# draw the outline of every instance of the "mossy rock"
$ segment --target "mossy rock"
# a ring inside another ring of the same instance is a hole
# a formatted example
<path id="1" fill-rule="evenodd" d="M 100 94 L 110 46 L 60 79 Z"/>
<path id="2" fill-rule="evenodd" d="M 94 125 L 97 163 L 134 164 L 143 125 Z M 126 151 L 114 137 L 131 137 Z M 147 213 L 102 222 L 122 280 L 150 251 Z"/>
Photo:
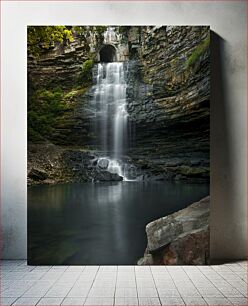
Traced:
<path id="1" fill-rule="evenodd" d="M 193 51 L 190 56 L 187 60 L 186 63 L 186 69 L 194 66 L 195 64 L 199 59 L 208 49 L 210 45 L 210 35 L 208 35 Z"/>
<path id="2" fill-rule="evenodd" d="M 209 168 L 205 167 L 195 167 L 183 166 L 179 166 L 181 167 L 176 167 L 176 173 L 184 176 L 191 177 L 200 177 L 209 175 Z"/>

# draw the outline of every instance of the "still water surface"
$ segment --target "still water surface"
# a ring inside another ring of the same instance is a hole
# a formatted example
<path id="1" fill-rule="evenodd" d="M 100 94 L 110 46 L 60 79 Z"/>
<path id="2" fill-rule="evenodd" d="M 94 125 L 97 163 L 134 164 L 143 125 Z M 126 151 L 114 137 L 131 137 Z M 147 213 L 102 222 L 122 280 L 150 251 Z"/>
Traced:
<path id="1" fill-rule="evenodd" d="M 145 230 L 146 224 L 156 219 L 179 210 L 209 194 L 209 186 L 205 184 L 197 184 L 162 182 L 147 183 L 139 182 L 107 182 L 102 183 L 65 184 L 50 186 L 36 186 L 28 189 L 28 252 L 29 264 L 72 264 L 76 265 L 135 264 L 143 254 L 147 244 Z"/>

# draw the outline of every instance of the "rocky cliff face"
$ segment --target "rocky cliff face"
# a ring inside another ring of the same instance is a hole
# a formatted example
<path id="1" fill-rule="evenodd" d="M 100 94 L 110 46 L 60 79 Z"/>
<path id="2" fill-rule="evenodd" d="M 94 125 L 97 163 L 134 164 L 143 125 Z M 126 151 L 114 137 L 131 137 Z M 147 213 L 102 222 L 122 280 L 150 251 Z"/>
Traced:
<path id="1" fill-rule="evenodd" d="M 73 48 L 61 53 L 62 54 L 53 52 L 47 54 L 43 57 L 37 60 L 31 58 L 29 59 L 28 70 L 29 85 L 31 85 L 36 88 L 53 88 L 57 86 L 61 87 L 64 89 L 66 89 L 74 87 L 77 80 L 77 76 L 80 72 L 82 64 L 88 57 L 84 46 L 77 45 Z"/>
<path id="2" fill-rule="evenodd" d="M 85 61 L 89 59 L 93 59 L 97 60 L 97 51 L 100 47 L 103 41 L 103 32 L 105 27 L 99 27 L 104 29 L 97 30 L 92 27 L 84 27 L 81 30 L 73 31 L 73 41 L 65 41 L 60 43 L 58 42 L 52 44 L 49 49 L 42 49 L 38 57 L 34 57 L 32 54 L 28 54 L 28 81 L 29 89 L 52 89 L 59 87 L 65 90 L 68 90 L 82 84 L 80 84 L 80 75 L 82 72 L 82 66 Z"/>
<path id="3" fill-rule="evenodd" d="M 209 27 L 167 27 L 129 27 L 126 38 L 129 46 L 130 61 L 126 62 L 127 94 L 127 105 L 131 132 L 130 146 L 127 157 L 147 179 L 165 179 L 209 181 L 209 113 L 210 79 Z M 62 50 L 54 51 L 38 60 L 29 58 L 28 63 L 29 84 L 31 97 L 36 89 L 47 88 L 52 91 L 58 86 L 63 89 L 62 100 L 66 107 L 56 115 L 56 119 L 51 124 L 51 128 L 39 142 L 48 140 L 57 145 L 78 148 L 88 150 L 94 150 L 93 144 L 96 137 L 91 128 L 94 119 L 90 103 L 92 96 L 92 80 L 79 79 L 82 72 L 82 64 L 89 59 L 90 51 L 85 43 L 75 42 Z M 45 102 L 39 98 L 41 107 Z M 97 58 L 96 51 L 90 54 Z M 93 49 L 98 50 L 99 46 L 95 45 Z"/>
<path id="4" fill-rule="evenodd" d="M 136 163 L 149 170 L 150 176 L 159 174 L 167 178 L 208 180 L 209 174 L 209 122 L 210 74 L 209 27 L 146 27 L 139 37 L 139 42 L 141 46 L 136 55 L 136 60 L 130 62 L 128 72 L 129 86 L 127 90 L 129 119 L 132 123 L 132 127 L 135 134 L 133 140 L 130 152 Z"/>

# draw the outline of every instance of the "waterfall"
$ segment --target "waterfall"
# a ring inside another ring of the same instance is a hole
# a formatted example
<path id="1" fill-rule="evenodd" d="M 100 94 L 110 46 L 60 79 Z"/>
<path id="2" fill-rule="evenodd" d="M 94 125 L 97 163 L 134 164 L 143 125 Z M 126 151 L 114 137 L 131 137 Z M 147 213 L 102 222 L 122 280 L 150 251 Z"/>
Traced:
<path id="1" fill-rule="evenodd" d="M 108 172 L 117 173 L 125 179 L 124 170 L 124 166 L 122 160 L 128 141 L 128 114 L 126 108 L 126 84 L 124 72 L 124 64 L 121 62 L 112 62 L 110 63 L 99 63 L 97 66 L 96 84 L 94 92 L 94 100 L 96 112 L 96 133 L 99 138 L 100 150 L 108 157 L 105 157 L 109 160 L 108 167 Z"/>
<path id="2" fill-rule="evenodd" d="M 104 43 L 106 44 L 110 43 L 114 43 L 118 40 L 120 39 L 120 35 L 116 33 L 114 28 L 112 27 L 108 27 L 104 34 Z"/>

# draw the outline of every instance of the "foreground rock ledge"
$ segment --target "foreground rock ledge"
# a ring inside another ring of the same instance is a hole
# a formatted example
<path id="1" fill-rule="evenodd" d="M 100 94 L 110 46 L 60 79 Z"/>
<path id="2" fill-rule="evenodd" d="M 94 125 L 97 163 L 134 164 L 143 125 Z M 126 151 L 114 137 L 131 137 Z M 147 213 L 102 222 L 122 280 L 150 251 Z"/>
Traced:
<path id="1" fill-rule="evenodd" d="M 209 216 L 210 212 L 209 207 L 210 201 L 210 197 L 208 196 L 197 202 L 192 204 L 186 208 L 172 214 L 149 223 L 146 227 L 148 245 L 143 258 L 138 261 L 138 265 L 154 265 L 158 264 L 171 265 L 196 265 L 207 264 L 209 261 Z"/>

